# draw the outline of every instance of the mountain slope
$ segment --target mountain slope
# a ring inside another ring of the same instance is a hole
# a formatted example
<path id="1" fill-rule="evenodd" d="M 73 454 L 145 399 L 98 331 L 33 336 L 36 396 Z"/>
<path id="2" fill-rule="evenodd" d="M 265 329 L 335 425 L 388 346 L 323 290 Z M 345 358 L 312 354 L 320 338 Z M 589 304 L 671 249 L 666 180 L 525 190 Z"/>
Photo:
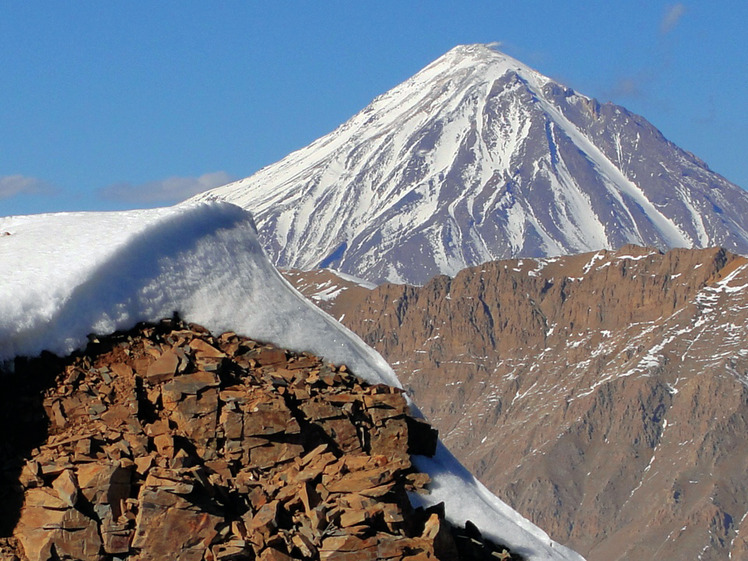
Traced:
<path id="1" fill-rule="evenodd" d="M 373 282 L 391 281 L 421 284 L 438 273 L 454 275 L 464 267 L 499 258 L 553 256 L 621 246 L 630 243 L 661 248 L 723 246 L 732 251 L 748 254 L 748 194 L 712 171 L 700 160 L 669 142 L 646 120 L 610 103 L 603 105 L 556 83 L 510 57 L 482 45 L 457 46 L 404 83 L 387 92 L 333 132 L 246 179 L 201 194 L 196 199 L 225 199 L 251 210 L 257 222 L 261 240 L 274 263 L 280 267 L 306 269 L 328 266 Z"/>
<path id="2" fill-rule="evenodd" d="M 438 276 L 422 287 L 384 284 L 373 290 L 350 287 L 334 300 L 318 301 L 384 355 L 452 451 L 490 488 L 520 512 L 593 561 L 640 558 L 679 559 L 727 560 L 744 558 L 748 553 L 748 486 L 745 479 L 748 455 L 745 436 L 748 425 L 748 259 L 718 249 L 658 251 L 630 246 L 615 252 L 601 252 L 559 258 L 498 261 L 463 270 L 454 279 Z M 320 289 L 309 282 L 305 290 L 315 293 Z"/>
<path id="3" fill-rule="evenodd" d="M 390 367 L 355 335 L 318 310 L 290 286 L 271 265 L 260 248 L 250 215 L 240 208 L 224 203 L 180 205 L 165 209 L 108 213 L 71 213 L 1 218 L 0 263 L 5 271 L 0 290 L 0 361 L 11 367 L 17 354 L 34 355 L 45 349 L 64 354 L 86 345 L 88 333 L 103 334 L 129 328 L 142 321 L 155 322 L 178 311 L 181 317 L 216 332 L 227 330 L 297 351 L 311 351 L 329 361 L 343 363 L 370 383 L 400 386 Z M 429 504 L 445 501 L 447 518 L 463 525 L 469 519 L 487 530 L 483 534 L 520 551 L 527 560 L 553 559 L 578 561 L 579 555 L 551 541 L 544 532 L 518 515 L 469 475 L 442 445 L 431 459 L 415 460 L 420 470 L 430 474 L 434 483 L 431 495 L 421 499 Z"/>

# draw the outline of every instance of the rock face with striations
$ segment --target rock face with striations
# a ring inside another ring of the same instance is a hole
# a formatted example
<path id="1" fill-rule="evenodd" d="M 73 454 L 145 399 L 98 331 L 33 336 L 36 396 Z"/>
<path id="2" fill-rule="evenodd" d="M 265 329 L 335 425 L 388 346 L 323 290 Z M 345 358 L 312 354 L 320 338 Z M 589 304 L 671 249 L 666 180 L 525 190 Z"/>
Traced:
<path id="1" fill-rule="evenodd" d="M 325 279 L 327 295 L 345 287 L 338 298 L 316 301 L 387 358 L 418 405 L 456 456 L 496 494 L 562 543 L 567 543 L 591 561 L 638 558 L 685 559 L 697 552 L 704 561 L 748 557 L 748 484 L 745 477 L 748 453 L 748 260 L 720 249 L 659 251 L 631 246 L 614 253 L 607 251 L 553 259 L 496 261 L 462 271 L 454 278 L 438 276 L 422 287 L 383 285 L 372 291 Z M 310 283 L 305 289 L 311 295 L 319 291 Z"/>
<path id="2" fill-rule="evenodd" d="M 434 454 L 437 433 L 421 420 L 411 417 L 401 389 L 364 383 L 342 366 L 332 366 L 309 354 L 297 354 L 228 333 L 215 337 L 198 326 L 185 324 L 175 318 L 92 341 L 85 353 L 62 359 L 49 355 L 30 361 L 16 360 L 15 373 L 3 375 L 10 393 L 4 393 L 1 416 L 3 438 L 2 531 L 13 536 L 0 541 L 2 559 L 104 561 L 113 559 L 223 561 L 345 560 L 520 559 L 504 548 L 482 539 L 476 527 L 457 528 L 445 520 L 441 508 L 413 509 L 408 492 L 427 492 L 429 477 L 413 468 L 409 454 Z"/>

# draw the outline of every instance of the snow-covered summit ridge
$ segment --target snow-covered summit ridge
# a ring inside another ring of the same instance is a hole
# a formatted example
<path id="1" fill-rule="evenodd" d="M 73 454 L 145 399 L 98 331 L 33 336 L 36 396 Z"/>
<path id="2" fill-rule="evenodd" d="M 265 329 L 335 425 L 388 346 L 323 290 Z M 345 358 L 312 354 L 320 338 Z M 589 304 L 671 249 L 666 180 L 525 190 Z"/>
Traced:
<path id="1" fill-rule="evenodd" d="M 497 78 L 510 71 L 514 72 L 525 80 L 531 83 L 534 88 L 541 88 L 552 80 L 514 58 L 500 51 L 496 48 L 488 44 L 467 44 L 457 46 L 452 49 L 420 71 L 405 83 L 412 81 L 418 84 L 424 84 L 434 79 L 438 80 L 446 78 L 452 80 L 460 76 L 463 82 L 471 81 L 488 84 Z"/>
<path id="2" fill-rule="evenodd" d="M 186 204 L 169 208 L 120 212 L 68 213 L 0 218 L 0 266 L 4 272 L 0 284 L 0 363 L 19 355 L 34 355 L 45 349 L 62 354 L 86 345 L 88 333 L 104 333 L 131 328 L 139 321 L 156 321 L 177 311 L 185 320 L 198 323 L 217 333 L 228 330 L 297 351 L 307 350 L 336 363 L 346 363 L 353 372 L 371 382 L 400 386 L 387 362 L 360 339 L 302 297 L 280 275 L 261 250 L 249 212 L 227 203 Z M 418 460 L 433 480 L 434 495 L 422 499 L 430 504 L 445 500 L 447 517 L 459 523 L 472 520 L 483 525 L 484 534 L 511 546 L 530 560 L 584 561 L 579 555 L 551 541 L 546 534 L 492 495 L 441 446 L 434 458 Z"/>
<path id="3" fill-rule="evenodd" d="M 453 275 L 464 267 L 500 258 L 541 257 L 617 248 L 629 243 L 660 248 L 723 246 L 736 253 L 748 253 L 748 193 L 713 172 L 699 159 L 673 145 L 643 118 L 610 103 L 601 104 L 562 85 L 487 45 L 457 46 L 406 81 L 382 95 L 334 131 L 250 177 L 196 196 L 196 200 L 224 199 L 253 211 L 261 241 L 274 263 L 282 267 L 305 269 L 328 267 L 374 282 L 390 281 L 420 284 L 437 273 Z"/>

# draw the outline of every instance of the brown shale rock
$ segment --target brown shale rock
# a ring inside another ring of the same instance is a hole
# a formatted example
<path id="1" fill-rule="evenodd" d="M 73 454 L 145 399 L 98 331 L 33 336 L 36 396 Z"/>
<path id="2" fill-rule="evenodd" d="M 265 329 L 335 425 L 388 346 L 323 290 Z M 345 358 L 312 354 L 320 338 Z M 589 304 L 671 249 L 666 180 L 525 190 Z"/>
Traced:
<path id="1" fill-rule="evenodd" d="M 71 560 L 95 561 L 180 559 L 185 561 L 423 559 L 492 559 L 504 549 L 483 539 L 486 554 L 469 556 L 457 553 L 456 542 L 461 531 L 444 520 L 443 511 L 413 509 L 407 492 L 425 492 L 430 478 L 412 468 L 409 452 L 434 453 L 437 433 L 421 420 L 411 419 L 403 391 L 358 380 L 343 366 L 329 365 L 311 354 L 298 354 L 227 333 L 215 338 L 203 328 L 172 319 L 94 340 L 85 353 L 43 364 L 29 361 L 21 376 L 40 376 L 39 368 L 54 368 L 45 374 L 53 382 L 38 402 L 48 433 L 28 448 L 28 458 L 1 456 L 4 465 L 16 465 L 18 476 L 11 486 L 24 494 L 12 536 L 0 537 L 1 559 L 32 561 Z M 13 496 L 7 485 L 2 492 Z"/>

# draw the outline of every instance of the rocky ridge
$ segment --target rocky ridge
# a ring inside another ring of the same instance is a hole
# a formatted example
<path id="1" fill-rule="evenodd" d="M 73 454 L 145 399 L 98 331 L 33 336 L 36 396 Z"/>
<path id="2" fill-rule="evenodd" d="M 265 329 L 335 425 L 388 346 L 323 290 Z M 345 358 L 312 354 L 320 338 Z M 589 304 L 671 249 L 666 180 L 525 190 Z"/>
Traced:
<path id="1" fill-rule="evenodd" d="M 413 509 L 408 493 L 428 491 L 428 476 L 414 470 L 409 454 L 434 454 L 437 433 L 422 420 L 412 417 L 402 391 L 385 385 L 370 385 L 355 377 L 346 367 L 327 364 L 311 354 L 295 353 L 228 333 L 215 337 L 197 325 L 182 323 L 177 317 L 102 338 L 93 338 L 86 351 L 63 359 L 47 354 L 32 360 L 16 359 L 13 373 L 5 373 L 0 422 L 2 429 L 2 504 L 0 552 L 1 558 L 35 561 L 74 559 L 84 561 L 170 559 L 215 561 L 313 559 L 332 560 L 520 559 L 517 555 L 481 537 L 480 530 L 469 524 L 463 529 L 448 523 L 439 507 Z"/>
<path id="2" fill-rule="evenodd" d="M 384 355 L 454 454 L 494 492 L 561 543 L 566 543 L 590 560 L 607 561 L 635 557 L 680 559 L 699 553 L 701 559 L 725 560 L 748 556 L 748 486 L 745 481 L 748 453 L 745 440 L 748 418 L 748 260 L 720 249 L 659 251 L 630 245 L 616 252 L 604 251 L 561 258 L 495 261 L 467 269 L 452 278 L 440 275 L 421 287 L 385 284 L 373 290 L 350 286 L 338 298 L 316 301 Z"/>

